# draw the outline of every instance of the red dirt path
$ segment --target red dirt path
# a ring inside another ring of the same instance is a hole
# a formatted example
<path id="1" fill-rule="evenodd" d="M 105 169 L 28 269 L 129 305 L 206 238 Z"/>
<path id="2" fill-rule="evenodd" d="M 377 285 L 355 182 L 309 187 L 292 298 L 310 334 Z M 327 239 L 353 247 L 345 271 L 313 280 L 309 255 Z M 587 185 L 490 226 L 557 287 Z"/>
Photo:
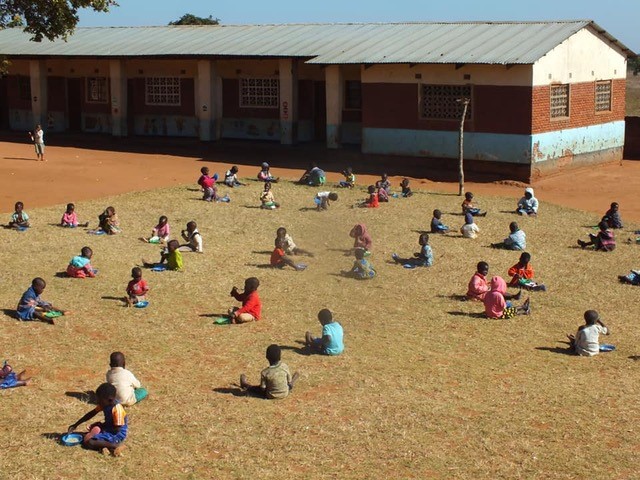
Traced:
<path id="1" fill-rule="evenodd" d="M 177 142 L 132 143 L 129 149 L 120 142 L 114 144 L 119 151 L 104 150 L 110 145 L 108 141 L 94 147 L 91 143 L 85 148 L 58 146 L 46 146 L 46 162 L 36 162 L 32 144 L 16 142 L 0 142 L 0 213 L 13 212 L 13 204 L 18 200 L 25 202 L 27 212 L 35 207 L 75 202 L 133 191 L 146 190 L 195 182 L 203 164 L 222 175 L 232 162 L 240 165 L 240 176 L 253 177 L 258 171 L 257 165 L 266 159 L 277 166 L 280 157 L 295 158 L 296 153 L 280 151 L 276 148 L 265 151 L 261 145 L 253 146 L 245 144 L 239 154 L 228 146 L 215 152 L 201 144 L 184 146 Z M 534 185 L 537 197 L 544 202 L 551 202 L 600 214 L 604 213 L 612 201 L 620 202 L 622 218 L 640 222 L 640 204 L 634 201 L 640 186 L 640 161 L 624 161 L 620 164 L 611 164 L 565 173 L 538 181 Z M 493 195 L 519 197 L 522 193 L 522 184 L 466 182 L 466 190 L 479 195 Z M 411 187 L 446 192 L 457 192 L 457 183 L 414 179 Z M 299 177 L 302 169 L 275 168 L 271 169 L 275 175 L 293 179 Z M 376 177 L 359 173 L 355 164 L 358 183 L 364 185 Z M 308 151 L 300 150 L 299 155 L 301 165 L 308 161 Z M 357 153 L 337 154 L 332 157 L 345 156 L 348 163 Z M 334 181 L 340 178 L 340 174 L 328 172 L 328 179 Z M 171 152 L 175 154 L 144 153 L 153 150 Z M 400 177 L 392 178 L 394 186 L 398 185 Z"/>

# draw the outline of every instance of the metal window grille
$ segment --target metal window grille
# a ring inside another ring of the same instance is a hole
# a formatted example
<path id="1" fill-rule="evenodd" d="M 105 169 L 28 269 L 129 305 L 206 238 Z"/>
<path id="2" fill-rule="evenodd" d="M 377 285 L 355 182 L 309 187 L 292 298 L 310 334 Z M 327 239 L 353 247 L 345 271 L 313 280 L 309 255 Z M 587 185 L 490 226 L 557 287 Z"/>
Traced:
<path id="1" fill-rule="evenodd" d="M 19 96 L 20 100 L 27 101 L 31 101 L 31 94 L 30 77 L 26 76 L 18 76 L 18 88 Z"/>
<path id="2" fill-rule="evenodd" d="M 86 100 L 89 103 L 107 103 L 108 98 L 108 94 L 107 79 L 104 77 L 92 77 L 88 78 L 87 77 Z"/>
<path id="3" fill-rule="evenodd" d="M 345 86 L 345 108 L 355 110 L 361 110 L 361 81 L 346 81 Z"/>
<path id="4" fill-rule="evenodd" d="M 569 84 L 564 84 L 560 85 L 551 85 L 550 102 L 550 114 L 551 118 L 564 118 L 569 117 L 569 97 L 570 89 Z"/>
<path id="5" fill-rule="evenodd" d="M 611 81 L 603 81 L 601 82 L 596 82 L 595 95 L 595 111 L 600 112 L 611 111 L 612 99 L 611 85 Z"/>
<path id="6" fill-rule="evenodd" d="M 460 120 L 465 105 L 458 99 L 468 98 L 472 99 L 472 87 L 469 85 L 422 85 L 421 94 L 421 117 L 429 119 L 452 120 Z M 470 120 L 472 117 L 472 108 L 473 102 L 470 102 L 468 108 L 465 120 Z"/>
<path id="7" fill-rule="evenodd" d="M 181 85 L 179 77 L 145 77 L 145 103 L 148 105 L 155 105 L 178 106 L 181 104 Z"/>
<path id="8" fill-rule="evenodd" d="M 276 78 L 242 78 L 240 82 L 240 107 L 267 108 L 279 108 L 279 80 Z"/>

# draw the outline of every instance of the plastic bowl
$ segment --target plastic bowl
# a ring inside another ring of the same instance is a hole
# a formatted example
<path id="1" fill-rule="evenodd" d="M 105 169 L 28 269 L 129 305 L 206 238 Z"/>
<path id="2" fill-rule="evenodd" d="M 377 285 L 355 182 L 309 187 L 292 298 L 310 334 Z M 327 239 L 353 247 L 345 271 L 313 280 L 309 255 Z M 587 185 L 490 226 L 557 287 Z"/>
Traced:
<path id="1" fill-rule="evenodd" d="M 134 305 L 135 308 L 145 308 L 149 305 L 149 301 L 144 300 L 136 303 Z"/>
<path id="2" fill-rule="evenodd" d="M 73 432 L 62 435 L 61 439 L 61 443 L 66 446 L 76 446 L 82 444 L 84 438 L 83 434 Z"/>

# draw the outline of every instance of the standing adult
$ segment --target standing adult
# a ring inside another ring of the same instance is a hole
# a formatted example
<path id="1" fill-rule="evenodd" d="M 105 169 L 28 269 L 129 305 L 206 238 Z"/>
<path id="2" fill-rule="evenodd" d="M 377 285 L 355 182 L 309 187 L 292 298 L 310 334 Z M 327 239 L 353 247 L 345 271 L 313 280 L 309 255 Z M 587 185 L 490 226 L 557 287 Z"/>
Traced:
<path id="1" fill-rule="evenodd" d="M 37 124 L 34 132 L 29 132 L 30 138 L 34 143 L 37 159 L 41 161 L 45 161 L 44 152 L 45 147 L 44 140 L 44 132 L 40 124 Z"/>

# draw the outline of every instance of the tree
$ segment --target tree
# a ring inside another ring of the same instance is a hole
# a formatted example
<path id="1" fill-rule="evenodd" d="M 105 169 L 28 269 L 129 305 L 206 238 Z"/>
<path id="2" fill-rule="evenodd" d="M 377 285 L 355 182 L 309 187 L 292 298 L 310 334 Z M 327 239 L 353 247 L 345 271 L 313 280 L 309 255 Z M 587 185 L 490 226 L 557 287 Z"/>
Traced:
<path id="1" fill-rule="evenodd" d="M 183 15 L 180 19 L 169 23 L 169 25 L 217 25 L 221 22 L 218 18 L 214 18 L 210 15 L 207 17 L 199 17 L 192 14 L 188 13 Z"/>
<path id="2" fill-rule="evenodd" d="M 119 5 L 115 0 L 0 0 L 0 29 L 10 26 L 25 26 L 24 31 L 33 35 L 31 40 L 39 42 L 46 38 L 52 41 L 58 38 L 66 39 L 74 30 L 79 20 L 78 11 L 82 8 L 90 8 L 98 12 L 108 12 L 110 7 Z"/>

